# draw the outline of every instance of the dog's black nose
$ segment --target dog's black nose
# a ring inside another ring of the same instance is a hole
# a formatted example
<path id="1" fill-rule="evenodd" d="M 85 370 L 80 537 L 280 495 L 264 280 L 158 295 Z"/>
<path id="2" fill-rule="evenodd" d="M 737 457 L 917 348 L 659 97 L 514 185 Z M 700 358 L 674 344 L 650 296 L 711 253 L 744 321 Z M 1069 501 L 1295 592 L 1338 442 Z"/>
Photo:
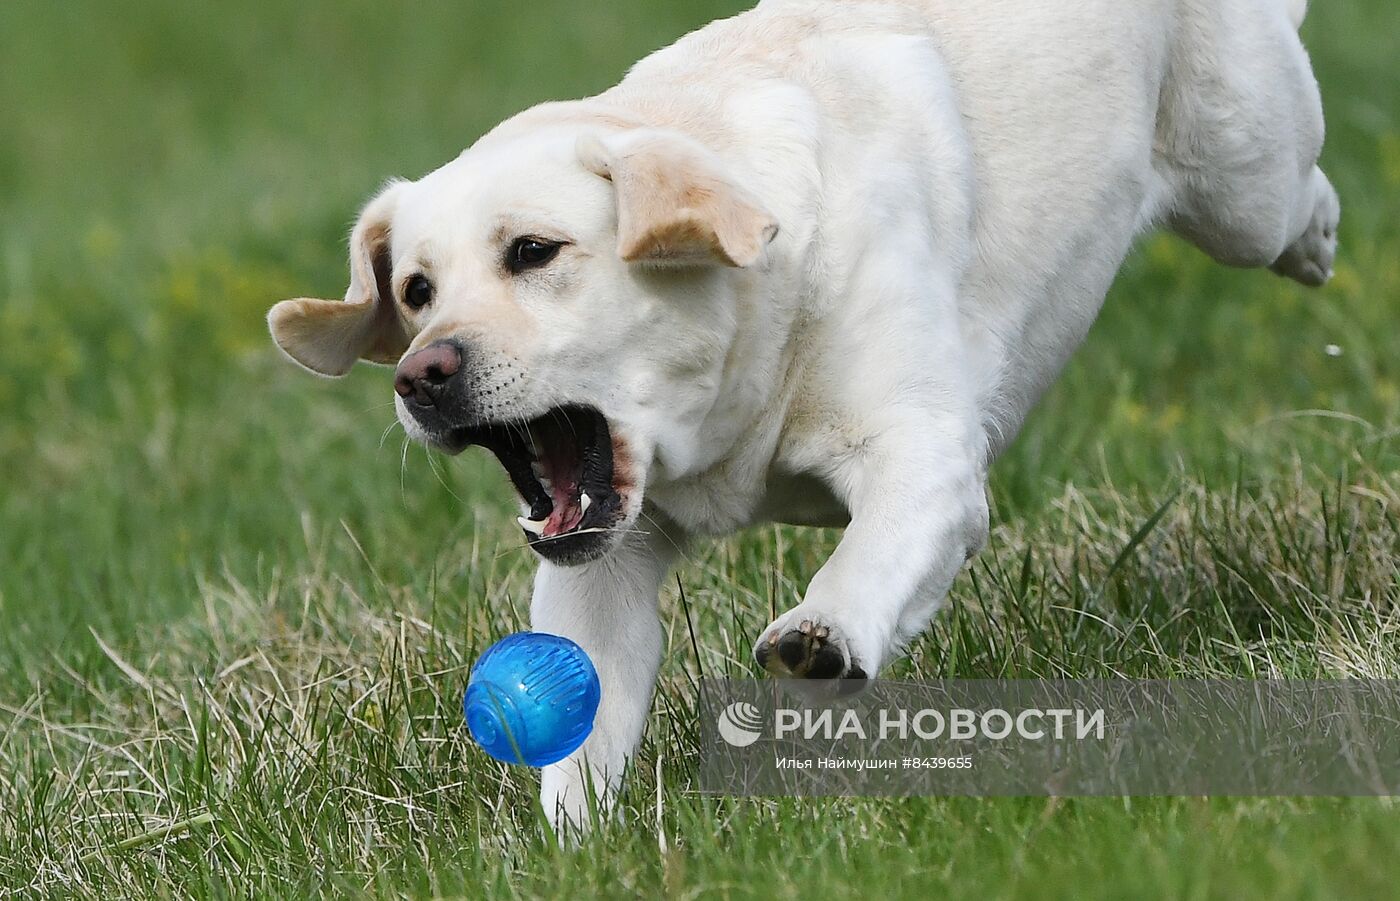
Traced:
<path id="1" fill-rule="evenodd" d="M 438 341 L 406 357 L 398 364 L 395 380 L 395 390 L 399 396 L 409 399 L 421 406 L 435 406 L 449 389 L 454 377 L 462 370 L 462 351 L 459 345 L 450 341 Z"/>

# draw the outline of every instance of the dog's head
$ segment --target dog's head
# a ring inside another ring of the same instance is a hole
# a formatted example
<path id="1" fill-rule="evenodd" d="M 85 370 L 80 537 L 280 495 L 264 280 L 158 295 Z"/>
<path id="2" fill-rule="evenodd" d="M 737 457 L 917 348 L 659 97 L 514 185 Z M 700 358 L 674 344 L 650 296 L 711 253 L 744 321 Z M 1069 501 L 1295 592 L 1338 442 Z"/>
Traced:
<path id="1" fill-rule="evenodd" d="M 351 235 L 350 285 L 344 301 L 296 299 L 277 304 L 268 316 L 275 341 L 292 359 L 318 374 L 341 376 L 359 359 L 397 365 L 394 387 L 399 418 L 412 438 L 454 454 L 475 443 L 495 452 L 523 501 L 522 526 L 533 549 L 556 563 L 579 563 L 606 553 L 638 517 L 648 474 L 659 453 L 693 435 L 715 401 L 735 332 L 738 271 L 758 265 L 778 228 L 773 218 L 703 145 L 670 131 L 555 124 L 490 135 L 451 163 L 415 182 L 393 182 L 367 205 Z"/>

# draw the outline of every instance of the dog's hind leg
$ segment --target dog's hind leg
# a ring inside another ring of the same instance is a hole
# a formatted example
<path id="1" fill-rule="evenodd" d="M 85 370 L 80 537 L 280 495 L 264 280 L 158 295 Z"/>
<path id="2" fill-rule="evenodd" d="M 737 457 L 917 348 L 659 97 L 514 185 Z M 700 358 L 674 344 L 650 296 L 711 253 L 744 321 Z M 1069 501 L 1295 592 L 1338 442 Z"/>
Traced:
<path id="1" fill-rule="evenodd" d="M 1275 0 L 1182 0 L 1159 112 L 1156 146 L 1157 165 L 1169 184 L 1165 217 L 1171 228 L 1223 264 L 1244 267 L 1264 267 L 1308 285 L 1321 285 L 1331 276 L 1340 206 L 1336 193 L 1316 163 L 1324 133 L 1320 95 L 1308 59 L 1296 31 L 1305 4 Z"/>

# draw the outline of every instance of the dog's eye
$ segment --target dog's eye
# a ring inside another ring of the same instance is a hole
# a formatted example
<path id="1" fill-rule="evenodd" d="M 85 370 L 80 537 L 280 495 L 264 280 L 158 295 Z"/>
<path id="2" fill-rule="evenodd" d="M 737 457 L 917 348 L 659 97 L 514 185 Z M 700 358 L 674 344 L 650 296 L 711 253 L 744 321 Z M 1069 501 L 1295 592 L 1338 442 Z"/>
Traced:
<path id="1" fill-rule="evenodd" d="M 517 273 L 527 269 L 543 266 L 553 259 L 560 250 L 561 244 L 531 237 L 522 237 L 515 240 L 508 251 L 506 263 L 511 272 Z"/>
<path id="2" fill-rule="evenodd" d="M 424 275 L 414 275 L 407 284 L 404 293 L 404 299 L 407 306 L 415 310 L 420 309 L 430 303 L 433 297 L 433 286 Z"/>

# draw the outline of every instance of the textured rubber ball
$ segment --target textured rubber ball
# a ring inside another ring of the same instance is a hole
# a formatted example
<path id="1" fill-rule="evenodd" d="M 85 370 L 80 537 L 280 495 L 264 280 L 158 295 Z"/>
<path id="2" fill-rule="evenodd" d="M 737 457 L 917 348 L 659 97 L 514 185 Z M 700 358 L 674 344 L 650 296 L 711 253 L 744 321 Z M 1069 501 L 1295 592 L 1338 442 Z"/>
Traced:
<path id="1" fill-rule="evenodd" d="M 582 648 L 565 637 L 525 631 L 507 637 L 488 648 L 472 668 L 463 704 L 470 734 L 491 757 L 508 763 L 542 767 L 563 759 L 583 744 L 592 729 L 602 691 L 594 665 Z"/>

